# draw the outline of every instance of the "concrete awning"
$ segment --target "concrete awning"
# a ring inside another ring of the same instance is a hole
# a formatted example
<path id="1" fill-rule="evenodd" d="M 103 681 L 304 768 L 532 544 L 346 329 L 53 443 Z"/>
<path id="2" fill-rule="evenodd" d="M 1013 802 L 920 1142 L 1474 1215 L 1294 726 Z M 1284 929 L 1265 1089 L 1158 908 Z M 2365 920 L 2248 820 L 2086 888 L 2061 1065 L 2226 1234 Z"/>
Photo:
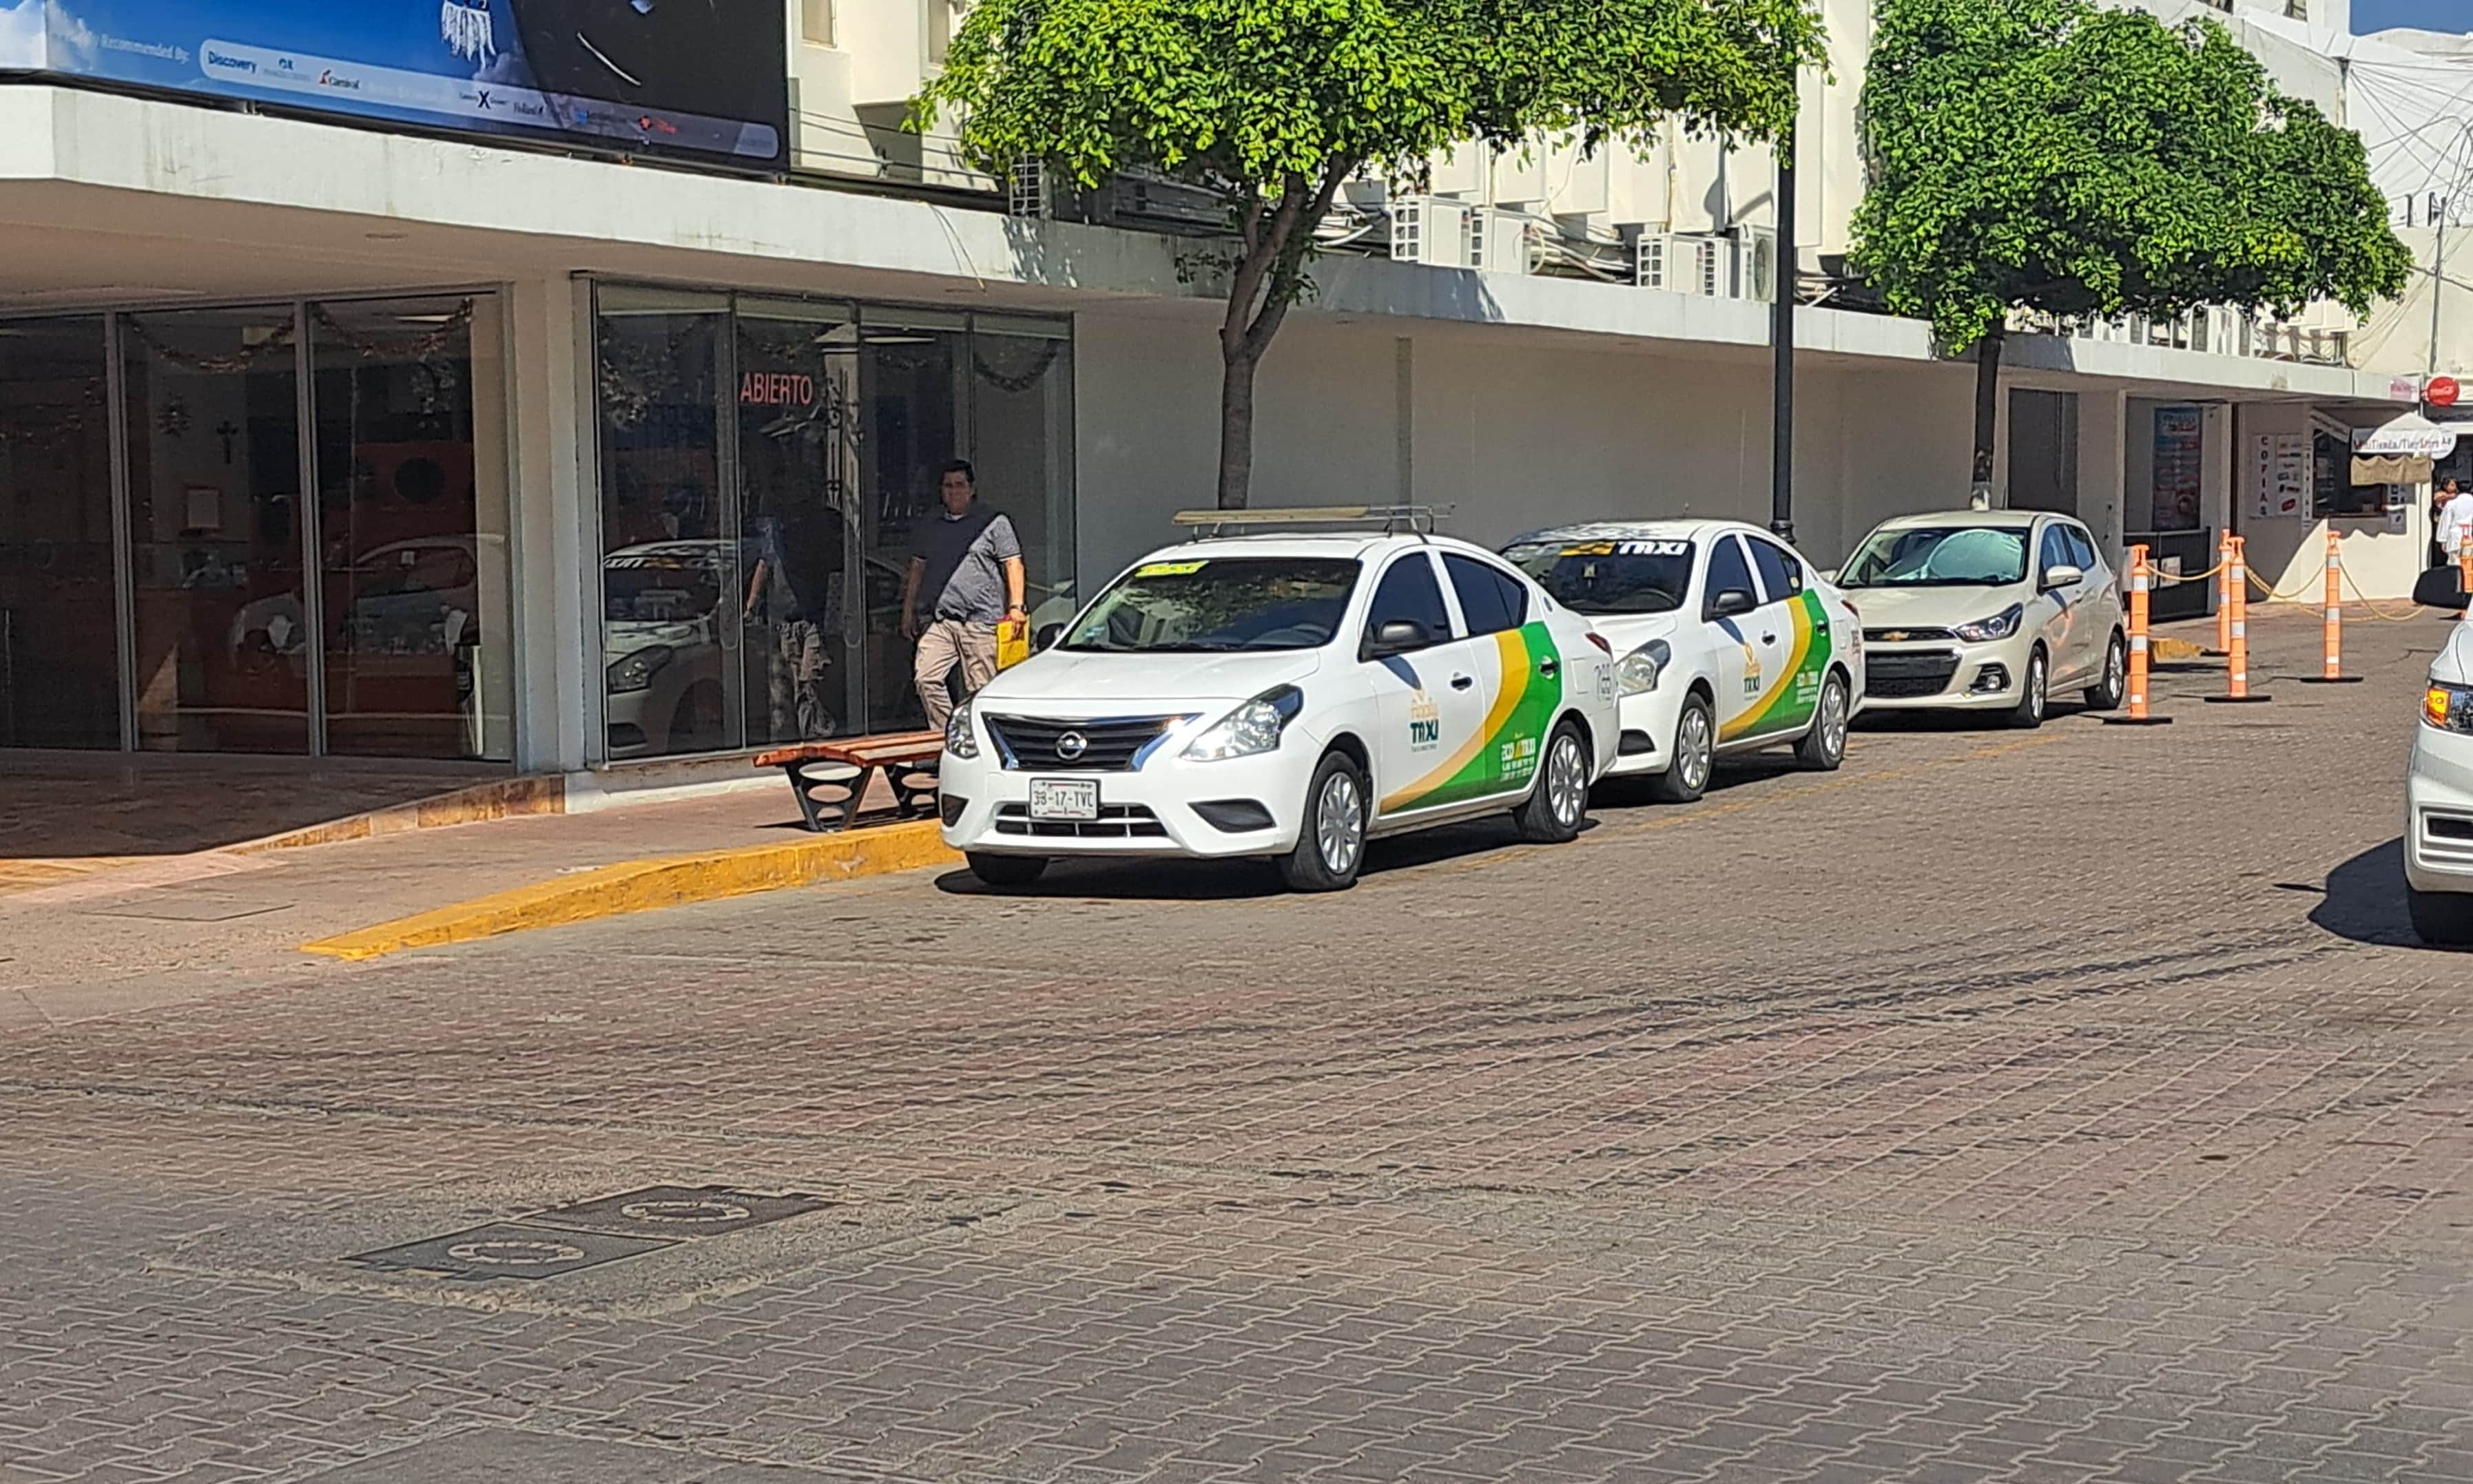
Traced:
<path id="1" fill-rule="evenodd" d="M 2404 413 L 2373 429 L 2354 429 L 2352 435 L 2353 452 L 2360 457 L 2394 457 L 2443 458 L 2454 451 L 2459 438 L 2455 429 L 2435 423 L 2418 413 Z"/>

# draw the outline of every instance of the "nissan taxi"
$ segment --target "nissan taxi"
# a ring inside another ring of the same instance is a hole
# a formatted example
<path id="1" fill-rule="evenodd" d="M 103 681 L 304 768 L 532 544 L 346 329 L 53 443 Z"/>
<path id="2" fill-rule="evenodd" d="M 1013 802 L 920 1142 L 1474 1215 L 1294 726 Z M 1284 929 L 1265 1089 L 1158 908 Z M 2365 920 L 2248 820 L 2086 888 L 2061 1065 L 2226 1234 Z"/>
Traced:
<path id="1" fill-rule="evenodd" d="M 1834 771 L 1844 759 L 1848 728 L 1864 696 L 1862 637 L 1856 611 L 1843 594 L 1765 531 L 1735 521 L 1674 519 L 1592 523 L 1535 531 L 1506 545 L 1502 554 L 1562 606 L 1586 616 L 1616 653 L 1620 724 L 1613 774 L 1646 777 L 1656 798 L 1680 803 L 1702 796 L 1718 756 L 1789 745 L 1806 767 Z"/>
<path id="2" fill-rule="evenodd" d="M 1027 660 L 1001 673 L 952 714 L 940 769 L 943 834 L 986 883 L 1027 885 L 1058 857 L 1267 857 L 1295 890 L 1338 891 L 1355 883 L 1368 839 L 1507 811 L 1528 840 L 1568 842 L 1583 828 L 1590 786 L 1613 760 L 1617 733 L 1613 655 L 1587 621 L 1488 550 L 1448 538 L 1414 534 L 1216 536 L 1155 553 L 1126 570 Z"/>

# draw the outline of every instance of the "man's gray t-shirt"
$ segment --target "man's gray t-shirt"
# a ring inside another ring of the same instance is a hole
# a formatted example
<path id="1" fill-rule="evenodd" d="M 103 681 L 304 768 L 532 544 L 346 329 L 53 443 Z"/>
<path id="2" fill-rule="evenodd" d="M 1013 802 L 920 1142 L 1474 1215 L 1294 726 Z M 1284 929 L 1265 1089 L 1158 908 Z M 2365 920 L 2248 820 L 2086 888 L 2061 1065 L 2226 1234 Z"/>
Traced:
<path id="1" fill-rule="evenodd" d="M 924 531 L 915 555 L 925 564 L 920 587 L 932 619 L 982 624 L 996 624 L 1003 618 L 1008 596 L 1001 563 L 1022 556 L 1018 538 L 1009 517 L 976 505 L 959 517 L 940 515 Z"/>

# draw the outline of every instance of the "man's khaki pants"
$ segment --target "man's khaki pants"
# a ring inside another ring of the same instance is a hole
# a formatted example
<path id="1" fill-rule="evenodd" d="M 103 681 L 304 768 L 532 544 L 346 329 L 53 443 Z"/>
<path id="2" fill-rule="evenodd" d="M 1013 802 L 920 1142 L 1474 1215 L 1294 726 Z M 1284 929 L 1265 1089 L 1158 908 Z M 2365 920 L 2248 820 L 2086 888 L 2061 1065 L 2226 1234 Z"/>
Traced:
<path id="1" fill-rule="evenodd" d="M 996 625 L 939 619 L 930 624 L 918 638 L 913 677 L 931 730 L 943 730 L 954 706 L 948 688 L 948 676 L 958 665 L 962 671 L 966 695 L 975 693 L 996 674 Z"/>

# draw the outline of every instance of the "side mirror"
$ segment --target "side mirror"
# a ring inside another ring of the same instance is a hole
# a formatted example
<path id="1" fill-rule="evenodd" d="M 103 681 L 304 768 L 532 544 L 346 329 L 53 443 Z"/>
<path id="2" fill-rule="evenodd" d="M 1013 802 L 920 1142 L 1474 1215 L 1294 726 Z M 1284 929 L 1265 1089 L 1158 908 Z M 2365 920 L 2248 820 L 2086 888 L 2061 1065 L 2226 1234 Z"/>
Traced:
<path id="1" fill-rule="evenodd" d="M 2460 569 L 2453 565 L 2427 569 L 2417 581 L 2413 595 L 2413 602 L 2420 606 L 2456 611 L 2465 611 L 2468 608 L 2468 598 Z"/>
<path id="2" fill-rule="evenodd" d="M 2054 565 L 2045 569 L 2042 580 L 2042 586 L 2045 592 L 2077 586 L 2084 582 L 2085 572 L 2076 565 Z"/>
<path id="3" fill-rule="evenodd" d="M 1431 642 L 1431 632 L 1421 622 L 1410 619 L 1396 619 L 1378 625 L 1366 643 L 1367 658 L 1378 658 L 1413 651 L 1426 647 Z"/>
<path id="4" fill-rule="evenodd" d="M 1034 635 L 1033 648 L 1035 652 L 1044 652 L 1055 646 L 1061 639 L 1064 630 L 1062 624 L 1049 624 L 1039 629 Z"/>
<path id="5" fill-rule="evenodd" d="M 1752 592 L 1739 588 L 1730 588 L 1718 592 L 1712 602 L 1710 610 L 1713 617 L 1729 617 L 1750 612 L 1759 606 Z"/>

